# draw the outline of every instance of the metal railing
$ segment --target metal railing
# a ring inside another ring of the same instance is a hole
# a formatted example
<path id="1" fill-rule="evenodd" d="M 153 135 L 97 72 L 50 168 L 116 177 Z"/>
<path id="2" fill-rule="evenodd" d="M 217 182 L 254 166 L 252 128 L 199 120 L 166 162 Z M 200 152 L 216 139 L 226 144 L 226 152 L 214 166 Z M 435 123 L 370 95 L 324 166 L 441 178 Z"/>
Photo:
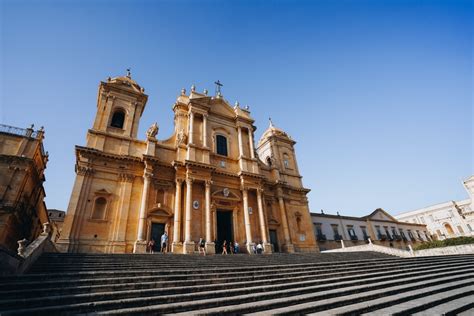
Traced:
<path id="1" fill-rule="evenodd" d="M 36 138 L 38 135 L 38 131 L 34 131 L 33 129 L 33 125 L 29 128 L 25 128 L 27 129 L 7 125 L 3 124 L 0 124 L 0 131 L 1 133 L 5 133 L 22 136 Z"/>

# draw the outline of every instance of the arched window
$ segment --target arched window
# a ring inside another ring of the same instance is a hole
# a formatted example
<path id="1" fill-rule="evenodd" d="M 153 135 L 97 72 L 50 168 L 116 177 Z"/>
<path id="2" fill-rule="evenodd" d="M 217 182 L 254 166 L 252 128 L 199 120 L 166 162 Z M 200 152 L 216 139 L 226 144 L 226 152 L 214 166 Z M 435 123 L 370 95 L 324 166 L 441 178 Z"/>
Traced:
<path id="1" fill-rule="evenodd" d="M 450 235 L 454 235 L 454 231 L 451 226 L 450 224 L 446 223 L 445 222 L 444 226 L 449 236 Z"/>
<path id="2" fill-rule="evenodd" d="M 272 165 L 272 161 L 271 157 L 267 157 L 266 159 L 267 165 L 271 167 Z"/>
<path id="3" fill-rule="evenodd" d="M 290 168 L 289 156 L 286 154 L 284 154 L 283 157 L 283 163 L 285 168 Z"/>
<path id="4" fill-rule="evenodd" d="M 216 150 L 217 154 L 225 156 L 228 156 L 227 143 L 227 138 L 224 136 L 220 135 L 216 135 Z"/>
<path id="5" fill-rule="evenodd" d="M 98 197 L 95 201 L 92 216 L 91 218 L 94 219 L 105 219 L 106 212 L 107 200 L 103 197 Z"/>
<path id="6" fill-rule="evenodd" d="M 110 125 L 112 127 L 119 128 L 123 128 L 125 116 L 125 114 L 123 110 L 118 110 L 114 112 Z"/>

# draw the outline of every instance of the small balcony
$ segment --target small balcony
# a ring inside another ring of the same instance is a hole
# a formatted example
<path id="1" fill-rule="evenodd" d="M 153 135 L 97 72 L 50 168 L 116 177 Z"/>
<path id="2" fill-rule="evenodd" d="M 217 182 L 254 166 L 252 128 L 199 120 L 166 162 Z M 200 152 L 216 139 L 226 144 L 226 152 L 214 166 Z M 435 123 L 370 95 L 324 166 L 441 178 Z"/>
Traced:
<path id="1" fill-rule="evenodd" d="M 396 241 L 401 241 L 402 240 L 402 236 L 398 235 L 395 235 L 393 236 Z"/>
<path id="2" fill-rule="evenodd" d="M 317 234 L 316 237 L 317 241 L 326 241 L 327 239 L 327 238 L 325 234 Z"/>
<path id="3" fill-rule="evenodd" d="M 334 236 L 334 240 L 337 241 L 338 241 L 342 240 L 342 236 L 338 234 L 335 234 Z"/>
<path id="4" fill-rule="evenodd" d="M 358 237 L 354 235 L 350 236 L 350 239 L 353 241 L 357 241 L 358 239 Z"/>
<path id="5" fill-rule="evenodd" d="M 383 234 L 378 234 L 378 239 L 382 241 L 384 241 L 388 240 L 388 239 L 387 235 Z"/>

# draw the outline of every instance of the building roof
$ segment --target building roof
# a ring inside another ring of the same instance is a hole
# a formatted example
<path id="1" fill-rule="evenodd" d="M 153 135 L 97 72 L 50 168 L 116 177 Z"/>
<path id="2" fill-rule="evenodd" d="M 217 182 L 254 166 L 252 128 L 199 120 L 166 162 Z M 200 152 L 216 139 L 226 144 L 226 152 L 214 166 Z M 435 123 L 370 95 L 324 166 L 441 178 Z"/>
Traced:
<path id="1" fill-rule="evenodd" d="M 259 141 L 259 144 L 263 142 L 264 140 L 273 136 L 278 136 L 278 137 L 287 139 L 291 141 L 293 141 L 292 139 L 286 132 L 279 128 L 274 126 L 274 125 L 271 119 L 269 119 L 269 126 L 264 132 L 261 137 Z"/>

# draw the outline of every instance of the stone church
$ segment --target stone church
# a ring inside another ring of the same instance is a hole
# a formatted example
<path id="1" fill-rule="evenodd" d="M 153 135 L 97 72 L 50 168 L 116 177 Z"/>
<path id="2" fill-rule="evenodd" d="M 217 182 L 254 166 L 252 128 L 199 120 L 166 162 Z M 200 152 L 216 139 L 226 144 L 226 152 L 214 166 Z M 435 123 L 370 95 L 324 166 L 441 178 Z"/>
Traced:
<path id="1" fill-rule="evenodd" d="M 160 237 L 165 230 L 169 237 L 168 251 L 187 254 L 195 252 L 200 238 L 204 239 L 207 253 L 215 253 L 224 240 L 238 242 L 242 252 L 249 252 L 253 244 L 261 242 L 266 252 L 318 252 L 306 195 L 310 190 L 303 187 L 294 149 L 295 141 L 286 133 L 271 123 L 255 147 L 254 134 L 256 127 L 248 109 L 229 105 L 218 88 L 215 96 L 209 96 L 207 91 L 200 93 L 193 86 L 188 94 L 184 88 L 174 104 L 174 134 L 166 139 L 158 140 L 158 124 L 154 124 L 147 130 L 145 141 L 138 138 L 139 123 L 148 99 L 143 88 L 128 75 L 109 79 L 99 85 L 96 114 L 92 128 L 88 130 L 86 146 L 76 146 L 76 176 L 62 232 L 57 244 L 60 250 L 66 252 L 145 253 L 148 240 L 154 239 L 159 251 Z"/>

